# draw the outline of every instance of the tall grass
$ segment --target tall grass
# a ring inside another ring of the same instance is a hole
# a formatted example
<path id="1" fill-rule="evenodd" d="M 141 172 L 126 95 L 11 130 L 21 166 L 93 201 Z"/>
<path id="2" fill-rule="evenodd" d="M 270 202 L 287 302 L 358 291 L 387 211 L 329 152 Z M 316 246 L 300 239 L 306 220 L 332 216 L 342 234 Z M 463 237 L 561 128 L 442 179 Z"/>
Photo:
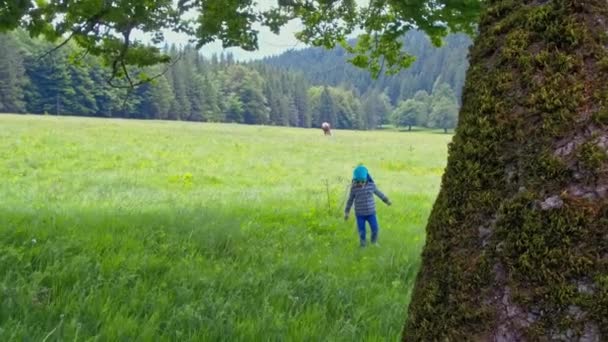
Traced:
<path id="1" fill-rule="evenodd" d="M 424 237 L 425 222 L 437 192 L 449 136 L 425 133 L 369 132 L 336 131 L 330 139 L 317 130 L 228 125 L 0 115 L 0 341 L 111 340 L 250 341 L 269 340 L 387 341 L 399 339 Z M 360 249 L 353 220 L 342 221 L 343 204 L 351 171 L 358 162 L 366 163 L 380 188 L 395 202 L 391 208 L 378 203 L 381 248 Z"/>

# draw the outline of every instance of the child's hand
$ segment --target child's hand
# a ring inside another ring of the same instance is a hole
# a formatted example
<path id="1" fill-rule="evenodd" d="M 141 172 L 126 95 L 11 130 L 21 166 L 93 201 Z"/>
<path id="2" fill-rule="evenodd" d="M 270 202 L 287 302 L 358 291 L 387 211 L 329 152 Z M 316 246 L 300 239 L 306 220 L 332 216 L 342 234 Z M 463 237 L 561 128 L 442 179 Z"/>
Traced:
<path id="1" fill-rule="evenodd" d="M 349 215 L 350 214 L 346 213 L 344 215 L 344 220 L 347 221 L 349 217 Z"/>
<path id="2" fill-rule="evenodd" d="M 386 204 L 389 206 L 393 205 L 391 204 L 393 203 L 389 200 L 387 200 Z"/>

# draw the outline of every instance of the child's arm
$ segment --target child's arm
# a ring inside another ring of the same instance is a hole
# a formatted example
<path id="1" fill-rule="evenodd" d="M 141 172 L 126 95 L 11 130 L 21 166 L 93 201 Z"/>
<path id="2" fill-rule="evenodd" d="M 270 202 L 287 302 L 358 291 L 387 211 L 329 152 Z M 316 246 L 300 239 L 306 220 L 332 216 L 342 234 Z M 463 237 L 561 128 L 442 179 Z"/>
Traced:
<path id="1" fill-rule="evenodd" d="M 388 205 L 390 205 L 392 204 L 388 197 L 381 192 L 378 188 L 374 186 L 374 194 L 379 197 L 382 201 Z"/>
<path id="2" fill-rule="evenodd" d="M 354 192 L 352 187 L 351 187 L 348 200 L 346 204 L 345 211 L 345 219 L 347 219 L 351 208 L 353 204 L 355 197 Z"/>

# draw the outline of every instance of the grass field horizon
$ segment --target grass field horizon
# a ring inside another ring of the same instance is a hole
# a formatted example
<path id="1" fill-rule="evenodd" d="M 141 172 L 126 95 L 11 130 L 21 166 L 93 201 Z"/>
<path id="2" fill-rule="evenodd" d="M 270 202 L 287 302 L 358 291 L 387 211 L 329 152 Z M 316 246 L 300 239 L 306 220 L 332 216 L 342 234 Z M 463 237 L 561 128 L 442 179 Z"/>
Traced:
<path id="1" fill-rule="evenodd" d="M 376 341 L 397 340 L 401 332 L 424 238 L 425 223 L 439 188 L 451 136 L 434 132 L 336 131 L 332 137 L 323 137 L 321 130 L 247 125 L 0 114 L 0 340 L 157 340 L 230 341 L 285 340 Z M 395 203 L 389 208 L 377 200 L 381 247 L 360 249 L 353 218 L 344 223 L 342 211 L 352 168 L 361 162 L 368 166 L 379 187 Z"/>

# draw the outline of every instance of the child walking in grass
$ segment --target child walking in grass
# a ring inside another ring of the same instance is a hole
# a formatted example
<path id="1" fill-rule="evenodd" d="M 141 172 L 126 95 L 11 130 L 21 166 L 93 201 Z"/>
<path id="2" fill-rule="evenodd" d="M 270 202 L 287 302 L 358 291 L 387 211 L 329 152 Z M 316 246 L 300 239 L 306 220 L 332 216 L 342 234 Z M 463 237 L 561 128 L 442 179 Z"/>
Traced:
<path id="1" fill-rule="evenodd" d="M 371 244 L 377 244 L 378 232 L 379 228 L 377 220 L 374 195 L 378 196 L 385 203 L 390 206 L 391 204 L 390 200 L 377 188 L 365 166 L 360 165 L 354 169 L 353 175 L 353 179 L 349 196 L 345 210 L 345 220 L 348 220 L 350 210 L 354 202 L 358 230 L 359 234 L 361 247 L 366 246 L 366 222 L 369 223 L 371 230 Z"/>

